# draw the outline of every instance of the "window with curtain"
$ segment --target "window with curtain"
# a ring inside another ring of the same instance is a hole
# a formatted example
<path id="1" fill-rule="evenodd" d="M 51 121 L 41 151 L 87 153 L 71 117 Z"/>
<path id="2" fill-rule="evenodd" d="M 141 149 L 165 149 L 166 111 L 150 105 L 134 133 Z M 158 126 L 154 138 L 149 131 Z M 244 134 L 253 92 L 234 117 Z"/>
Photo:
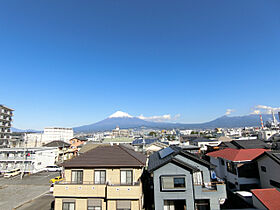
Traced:
<path id="1" fill-rule="evenodd" d="M 117 200 L 117 210 L 131 210 L 131 201 L 129 200 Z"/>
<path id="2" fill-rule="evenodd" d="M 83 170 L 72 170 L 72 176 L 71 181 L 72 183 L 81 184 L 83 183 Z"/>
<path id="3" fill-rule="evenodd" d="M 199 172 L 194 172 L 193 175 L 193 181 L 195 185 L 202 185 L 203 184 L 203 180 L 201 171 L 197 171 Z"/>
<path id="4" fill-rule="evenodd" d="M 124 185 L 132 185 L 132 170 L 121 170 L 121 184 Z"/>
<path id="5" fill-rule="evenodd" d="M 104 170 L 95 170 L 94 173 L 94 183 L 97 184 L 105 184 L 106 182 L 106 171 Z"/>
<path id="6" fill-rule="evenodd" d="M 75 210 L 75 202 L 63 202 L 63 206 L 62 210 Z"/>
<path id="7" fill-rule="evenodd" d="M 88 200 L 88 205 L 87 210 L 101 210 L 102 208 L 102 204 L 101 200 L 91 199 Z"/>
<path id="8" fill-rule="evenodd" d="M 164 190 L 184 190 L 186 186 L 185 181 L 185 177 L 183 176 L 162 176 L 161 179 L 161 189 Z"/>

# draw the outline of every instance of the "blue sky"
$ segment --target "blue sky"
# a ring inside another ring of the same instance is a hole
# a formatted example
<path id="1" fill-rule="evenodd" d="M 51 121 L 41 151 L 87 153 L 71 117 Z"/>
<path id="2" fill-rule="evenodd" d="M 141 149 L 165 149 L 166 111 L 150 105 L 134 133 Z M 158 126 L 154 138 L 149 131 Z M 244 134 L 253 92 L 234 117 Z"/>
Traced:
<path id="1" fill-rule="evenodd" d="M 179 122 L 203 122 L 224 115 L 227 109 L 235 109 L 234 115 L 250 114 L 252 108 L 260 104 L 275 107 L 279 105 L 280 99 L 278 92 L 280 75 L 280 1 L 241 0 L 229 1 L 202 0 L 153 1 L 149 0 L 135 1 L 128 0 L 86 1 L 70 1 L 15 0 L 13 1 L 1 1 L 0 14 L 0 71 L 1 75 L 0 102 L 15 109 L 14 127 L 40 129 L 47 126 L 74 126 L 92 123 L 103 119 L 119 109 L 135 116 L 149 116 L 169 114 L 173 116 L 180 114 Z"/>

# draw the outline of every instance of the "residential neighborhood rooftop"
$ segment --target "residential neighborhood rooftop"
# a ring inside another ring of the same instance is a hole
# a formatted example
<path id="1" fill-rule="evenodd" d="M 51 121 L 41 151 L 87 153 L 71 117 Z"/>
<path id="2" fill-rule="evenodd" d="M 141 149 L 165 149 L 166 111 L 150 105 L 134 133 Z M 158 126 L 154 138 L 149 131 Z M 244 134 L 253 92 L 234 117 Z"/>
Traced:
<path id="1" fill-rule="evenodd" d="M 207 155 L 213 157 L 218 157 L 229 160 L 234 161 L 249 161 L 254 159 L 266 151 L 268 150 L 264 149 L 239 149 L 227 148 L 225 149 L 216 151 L 208 153 Z"/>
<path id="2" fill-rule="evenodd" d="M 131 150 L 119 145 L 115 145 L 113 146 L 99 147 L 99 146 L 87 152 L 82 154 L 79 156 L 66 162 L 62 165 L 66 168 L 83 168 L 106 167 L 141 167 L 145 166 L 146 160 L 146 156 L 140 153 Z"/>
<path id="3" fill-rule="evenodd" d="M 277 189 L 273 188 L 268 188 L 270 189 L 257 189 L 251 190 L 254 195 L 267 209 L 272 210 L 279 210 L 280 194 L 280 193 Z"/>

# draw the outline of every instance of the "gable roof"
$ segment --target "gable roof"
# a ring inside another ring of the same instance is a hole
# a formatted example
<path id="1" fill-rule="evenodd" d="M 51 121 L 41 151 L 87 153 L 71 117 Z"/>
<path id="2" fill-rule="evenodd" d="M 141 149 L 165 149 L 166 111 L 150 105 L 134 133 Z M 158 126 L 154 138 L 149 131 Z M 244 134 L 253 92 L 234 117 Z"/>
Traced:
<path id="1" fill-rule="evenodd" d="M 239 149 L 228 148 L 224 149 L 208 153 L 207 152 L 207 156 L 215 157 L 219 157 L 227 160 L 236 161 L 250 161 L 254 159 L 265 152 L 266 151 L 268 150 L 264 149 Z"/>
<path id="2" fill-rule="evenodd" d="M 193 154 L 183 150 L 182 148 L 174 146 L 169 147 L 175 151 L 163 158 L 161 158 L 159 154 L 161 150 L 153 153 L 149 158 L 148 168 L 148 172 L 151 172 L 170 162 L 176 163 L 179 164 L 184 165 L 190 169 L 193 170 L 198 170 L 197 168 L 177 159 L 175 159 L 175 156 L 179 154 L 193 161 L 201 164 L 209 168 L 214 168 L 215 166 L 210 163 L 209 162 L 198 157 Z"/>
<path id="3" fill-rule="evenodd" d="M 270 158 L 280 165 L 280 150 L 275 150 L 273 151 L 267 151 L 265 152 L 261 155 L 255 158 L 255 160 L 257 160 L 262 157 L 265 156 L 269 157 Z"/>
<path id="4" fill-rule="evenodd" d="M 43 146 L 45 147 L 70 147 L 70 144 L 63 141 L 55 140 L 57 141 L 53 141 L 48 143 Z"/>
<path id="5" fill-rule="evenodd" d="M 269 149 L 269 145 L 266 143 L 258 139 L 254 139 L 256 140 L 235 140 L 231 141 L 232 144 L 236 146 L 240 149 L 257 149 L 255 148 Z"/>
<path id="6" fill-rule="evenodd" d="M 254 194 L 254 195 L 267 209 L 272 210 L 278 210 L 279 208 L 280 193 L 277 189 L 273 188 L 269 189 L 255 189 L 250 191 Z"/>
<path id="7" fill-rule="evenodd" d="M 82 154 L 91 150 L 99 146 L 102 147 L 106 146 L 110 146 L 110 144 L 101 143 L 87 142 L 86 144 L 82 144 L 81 147 L 80 151 L 79 149 L 79 154 Z"/>
<path id="8" fill-rule="evenodd" d="M 61 165 L 67 168 L 106 168 L 133 167 L 144 167 L 146 162 L 146 157 L 142 154 L 129 149 L 123 147 L 119 145 L 115 145 L 113 146 L 97 147 L 84 153 L 79 156 L 67 161 Z"/>

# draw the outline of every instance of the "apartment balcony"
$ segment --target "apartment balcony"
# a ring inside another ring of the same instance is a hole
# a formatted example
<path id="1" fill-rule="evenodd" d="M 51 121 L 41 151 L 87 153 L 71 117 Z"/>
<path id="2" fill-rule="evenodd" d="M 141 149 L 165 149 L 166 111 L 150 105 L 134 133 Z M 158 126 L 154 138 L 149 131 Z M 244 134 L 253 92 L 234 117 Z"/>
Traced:
<path id="1" fill-rule="evenodd" d="M 71 197 L 100 197 L 105 198 L 106 185 L 101 185 L 93 184 L 93 182 L 85 182 L 82 184 L 78 184 L 66 182 L 61 182 L 54 185 L 54 192 L 53 194 L 56 198 L 56 196 Z"/>
<path id="2" fill-rule="evenodd" d="M 142 186 L 138 183 L 134 185 L 108 185 L 107 188 L 107 199 L 140 199 L 142 195 Z"/>
<path id="3" fill-rule="evenodd" d="M 0 161 L 31 161 L 35 159 L 35 157 L 25 157 L 27 158 L 15 156 L 14 157 L 10 157 L 0 156 Z"/>
<path id="4" fill-rule="evenodd" d="M 199 185 L 194 185 L 195 198 L 198 199 L 205 199 L 213 197 L 221 198 L 225 198 L 227 197 L 226 190 L 226 186 L 224 182 L 210 182 L 210 183 Z"/>

